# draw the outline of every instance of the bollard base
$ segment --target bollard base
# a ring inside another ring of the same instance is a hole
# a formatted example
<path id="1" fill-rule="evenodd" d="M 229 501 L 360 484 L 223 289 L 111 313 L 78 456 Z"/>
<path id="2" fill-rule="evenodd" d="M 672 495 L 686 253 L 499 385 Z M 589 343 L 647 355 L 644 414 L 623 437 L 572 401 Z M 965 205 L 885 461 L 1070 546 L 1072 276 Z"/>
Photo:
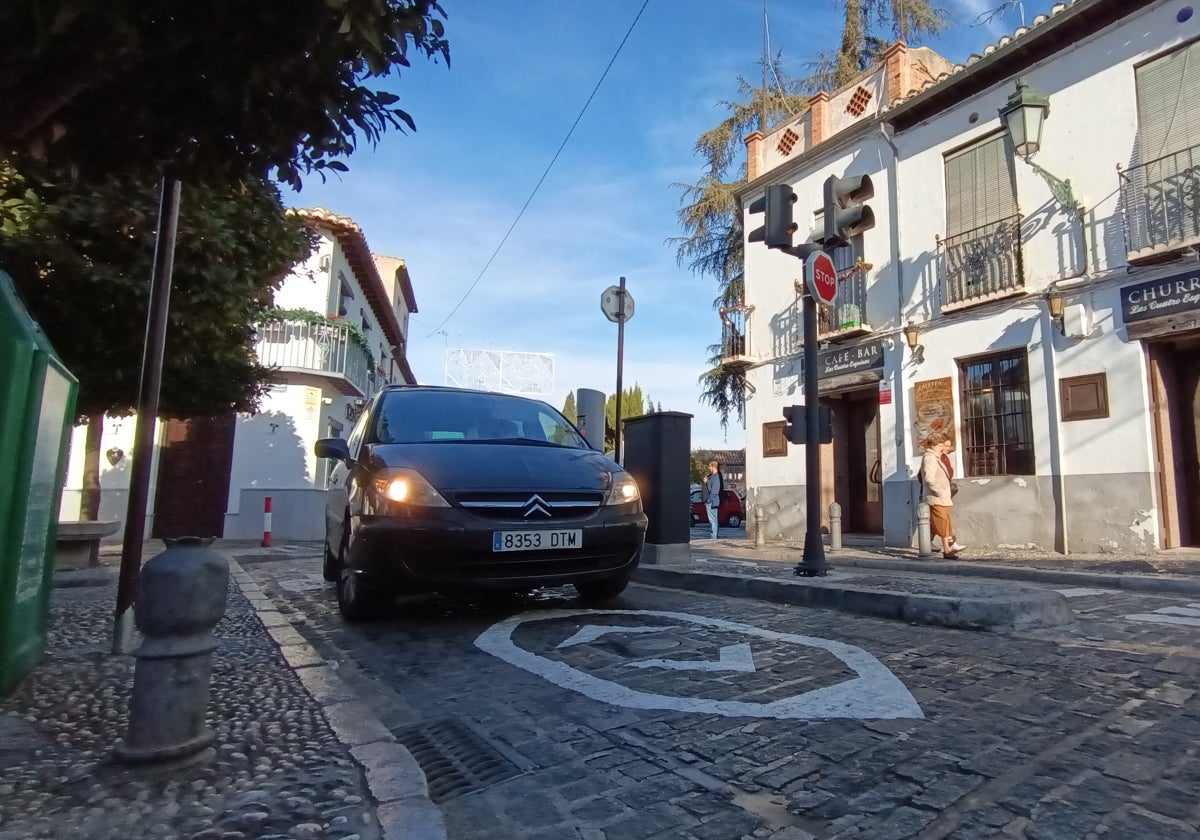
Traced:
<path id="1" fill-rule="evenodd" d="M 182 743 L 157 746 L 132 746 L 123 741 L 119 741 L 114 745 L 113 754 L 118 762 L 129 765 L 141 765 L 171 763 L 191 763 L 205 760 L 205 752 L 210 757 L 216 753 L 210 748 L 215 739 L 215 732 L 210 729 L 206 729 L 197 736 Z"/>

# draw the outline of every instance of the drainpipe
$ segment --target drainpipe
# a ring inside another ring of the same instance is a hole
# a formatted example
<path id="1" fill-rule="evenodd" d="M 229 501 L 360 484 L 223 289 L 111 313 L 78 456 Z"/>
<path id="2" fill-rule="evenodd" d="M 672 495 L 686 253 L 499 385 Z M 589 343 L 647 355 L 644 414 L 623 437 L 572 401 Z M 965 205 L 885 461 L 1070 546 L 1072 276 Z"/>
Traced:
<path id="1" fill-rule="evenodd" d="M 892 164 L 887 169 L 890 233 L 890 248 L 896 273 L 897 307 L 897 330 L 903 326 L 904 294 L 904 265 L 900 252 L 900 241 L 898 199 L 899 191 L 898 178 L 899 150 L 892 138 L 889 125 L 885 122 L 880 122 L 880 134 L 892 151 Z M 896 446 L 897 472 L 901 464 L 906 464 L 905 474 L 908 475 L 905 447 L 906 436 L 904 430 L 907 424 L 905 413 L 903 363 L 897 367 L 900 375 L 899 394 L 893 403 L 896 416 L 895 442 Z M 915 521 L 910 518 L 910 526 L 915 528 Z M 901 359 L 903 359 L 903 347 L 901 343 Z M 910 484 L 910 503 L 912 493 Z"/>
<path id="2" fill-rule="evenodd" d="M 1047 310 L 1043 306 L 1039 324 L 1043 332 L 1043 354 L 1047 385 L 1047 402 L 1050 416 L 1051 446 L 1050 455 L 1053 480 L 1052 492 L 1054 499 L 1057 535 L 1055 548 L 1065 555 L 1069 554 L 1064 467 L 1063 463 L 1061 410 L 1057 386 L 1056 356 L 1053 337 L 1054 327 Z"/>

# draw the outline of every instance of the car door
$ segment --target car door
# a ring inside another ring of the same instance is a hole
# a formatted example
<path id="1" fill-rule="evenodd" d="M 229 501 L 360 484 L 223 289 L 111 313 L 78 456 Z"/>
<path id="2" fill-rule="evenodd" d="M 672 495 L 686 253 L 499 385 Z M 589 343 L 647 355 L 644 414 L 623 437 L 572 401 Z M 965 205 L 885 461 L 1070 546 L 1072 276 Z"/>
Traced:
<path id="1" fill-rule="evenodd" d="M 335 553 L 339 550 L 342 537 L 347 531 L 349 511 L 349 494 L 348 479 L 350 468 L 345 462 L 337 461 L 331 465 L 328 478 L 326 508 L 326 541 L 331 552 Z M 352 460 L 357 460 L 368 425 L 371 412 L 364 409 L 346 441 Z"/>

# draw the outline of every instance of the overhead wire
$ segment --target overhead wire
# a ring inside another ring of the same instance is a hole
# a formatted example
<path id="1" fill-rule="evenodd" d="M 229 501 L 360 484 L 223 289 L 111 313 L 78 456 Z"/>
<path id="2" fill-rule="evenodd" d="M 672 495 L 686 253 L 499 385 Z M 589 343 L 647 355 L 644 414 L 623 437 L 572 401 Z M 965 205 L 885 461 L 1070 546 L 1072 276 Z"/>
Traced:
<path id="1" fill-rule="evenodd" d="M 647 6 L 650 0 L 644 1 L 569 130 L 520 210 L 480 272 L 458 302 L 438 327 L 426 337 L 431 337 L 437 334 L 457 312 L 476 287 L 505 244 L 538 192 L 584 115 L 622 50 Z"/>

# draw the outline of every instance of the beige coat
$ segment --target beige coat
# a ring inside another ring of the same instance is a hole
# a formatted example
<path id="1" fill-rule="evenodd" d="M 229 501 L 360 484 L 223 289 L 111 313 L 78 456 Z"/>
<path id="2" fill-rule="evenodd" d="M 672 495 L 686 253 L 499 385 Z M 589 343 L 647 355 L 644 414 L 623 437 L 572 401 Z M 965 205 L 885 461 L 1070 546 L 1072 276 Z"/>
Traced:
<path id="1" fill-rule="evenodd" d="M 938 454 L 927 452 L 923 455 L 921 470 L 923 478 L 923 489 L 924 499 L 929 505 L 952 506 L 951 480 Z"/>

